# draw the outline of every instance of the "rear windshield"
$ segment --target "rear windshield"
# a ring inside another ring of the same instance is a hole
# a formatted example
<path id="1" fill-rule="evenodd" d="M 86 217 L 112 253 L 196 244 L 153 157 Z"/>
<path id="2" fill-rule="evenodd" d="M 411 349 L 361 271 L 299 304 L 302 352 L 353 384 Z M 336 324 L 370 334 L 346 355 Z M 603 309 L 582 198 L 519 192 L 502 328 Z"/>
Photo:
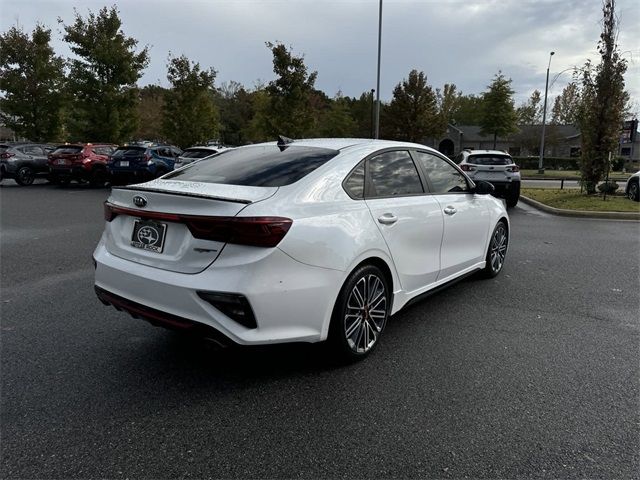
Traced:
<path id="1" fill-rule="evenodd" d="M 510 165 L 514 163 L 510 156 L 491 155 L 474 155 L 467 158 L 467 163 L 479 165 Z"/>
<path id="2" fill-rule="evenodd" d="M 218 152 L 214 150 L 208 149 L 187 149 L 179 156 L 186 158 L 203 158 L 207 156 L 213 155 Z"/>
<path id="3" fill-rule="evenodd" d="M 82 151 L 84 147 L 80 146 L 74 146 L 70 145 L 68 146 L 61 146 L 56 148 L 53 152 L 54 155 L 65 154 L 76 154 Z"/>
<path id="4" fill-rule="evenodd" d="M 197 162 L 186 168 L 177 171 L 165 177 L 178 180 L 249 186 L 279 187 L 291 184 L 299 180 L 337 155 L 339 151 L 330 149 L 313 147 L 291 146 L 282 151 L 275 145 L 247 147 L 222 152 L 210 161 Z"/>
<path id="5" fill-rule="evenodd" d="M 130 146 L 126 147 L 120 147 L 116 149 L 116 150 L 112 155 L 113 157 L 132 156 L 139 156 L 145 152 L 146 148 L 142 147 L 133 147 Z"/>

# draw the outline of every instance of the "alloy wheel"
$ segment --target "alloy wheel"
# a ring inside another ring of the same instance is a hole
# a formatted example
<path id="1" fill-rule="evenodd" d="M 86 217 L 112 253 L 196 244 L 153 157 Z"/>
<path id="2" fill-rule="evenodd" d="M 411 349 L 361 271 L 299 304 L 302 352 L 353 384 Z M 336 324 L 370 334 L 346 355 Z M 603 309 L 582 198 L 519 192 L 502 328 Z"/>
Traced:
<path id="1" fill-rule="evenodd" d="M 346 309 L 343 325 L 347 342 L 353 353 L 360 354 L 367 353 L 376 343 L 385 325 L 387 317 L 387 293 L 385 285 L 381 278 L 373 274 L 367 274 L 359 279 L 351 291 L 347 300 Z"/>
<path id="2" fill-rule="evenodd" d="M 492 237 L 490 249 L 490 262 L 493 273 L 498 273 L 502 268 L 506 255 L 508 240 L 506 229 L 503 223 L 500 223 L 496 228 Z"/>
<path id="3" fill-rule="evenodd" d="M 628 198 L 637 202 L 640 195 L 640 187 L 638 183 L 632 183 L 629 187 Z"/>

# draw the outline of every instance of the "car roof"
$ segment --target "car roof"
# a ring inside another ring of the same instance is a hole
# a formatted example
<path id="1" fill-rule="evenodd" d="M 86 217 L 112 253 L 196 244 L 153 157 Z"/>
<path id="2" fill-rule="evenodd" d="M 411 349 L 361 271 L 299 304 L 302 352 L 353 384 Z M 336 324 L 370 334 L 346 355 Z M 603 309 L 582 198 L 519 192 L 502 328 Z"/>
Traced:
<path id="1" fill-rule="evenodd" d="M 314 138 L 310 139 L 296 139 L 286 145 L 297 146 L 327 148 L 341 151 L 357 147 L 369 147 L 376 150 L 386 148 L 397 147 L 401 147 L 419 149 L 439 153 L 432 148 L 421 144 L 407 142 L 375 139 L 351 138 Z M 260 144 L 254 144 L 254 146 L 259 145 L 277 145 L 277 142 L 267 142 Z"/>
<path id="2" fill-rule="evenodd" d="M 506 156 L 511 156 L 511 155 L 504 151 L 496 150 L 479 150 L 475 149 L 477 150 L 463 150 L 470 155 L 483 154 L 501 155 Z"/>

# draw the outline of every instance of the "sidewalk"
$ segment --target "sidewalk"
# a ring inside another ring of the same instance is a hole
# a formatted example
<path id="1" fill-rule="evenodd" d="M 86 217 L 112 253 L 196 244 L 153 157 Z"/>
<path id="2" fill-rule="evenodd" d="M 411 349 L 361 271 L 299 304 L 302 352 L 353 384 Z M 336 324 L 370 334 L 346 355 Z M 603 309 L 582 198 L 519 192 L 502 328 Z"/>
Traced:
<path id="1" fill-rule="evenodd" d="M 587 211 L 562 209 L 551 207 L 523 195 L 520 196 L 520 201 L 547 213 L 562 216 L 572 217 L 593 218 L 640 221 L 640 212 L 618 212 L 596 211 Z"/>

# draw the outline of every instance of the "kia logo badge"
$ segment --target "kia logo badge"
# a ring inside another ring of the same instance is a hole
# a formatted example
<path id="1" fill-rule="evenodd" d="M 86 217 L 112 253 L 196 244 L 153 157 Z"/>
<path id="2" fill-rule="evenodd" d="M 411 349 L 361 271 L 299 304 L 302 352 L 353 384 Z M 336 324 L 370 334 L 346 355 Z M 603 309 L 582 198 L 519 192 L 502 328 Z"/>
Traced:
<path id="1" fill-rule="evenodd" d="M 147 199 L 142 196 L 137 195 L 133 197 L 133 203 L 138 207 L 145 207 L 147 204 Z"/>

